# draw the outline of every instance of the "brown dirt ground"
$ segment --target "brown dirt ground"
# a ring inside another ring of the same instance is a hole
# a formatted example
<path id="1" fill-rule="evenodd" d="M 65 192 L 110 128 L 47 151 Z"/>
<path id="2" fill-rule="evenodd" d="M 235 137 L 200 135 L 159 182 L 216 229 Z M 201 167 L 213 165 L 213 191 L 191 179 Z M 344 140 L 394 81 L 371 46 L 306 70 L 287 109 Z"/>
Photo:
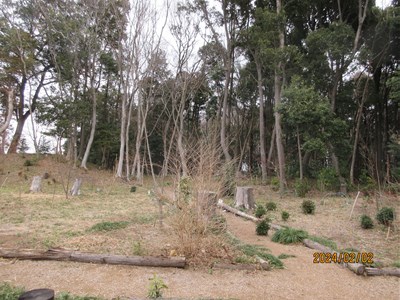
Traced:
<path id="1" fill-rule="evenodd" d="M 207 298 L 268 299 L 400 299 L 400 279 L 393 277 L 362 277 L 333 264 L 312 264 L 314 251 L 299 245 L 282 245 L 271 242 L 269 237 L 255 236 L 255 224 L 224 212 L 228 223 L 228 229 L 243 242 L 265 246 L 276 256 L 282 253 L 296 255 L 284 260 L 285 269 L 269 271 L 248 271 L 210 270 L 206 268 L 172 269 L 98 265 L 66 262 L 55 262 L 13 261 L 0 259 L 0 283 L 5 282 L 30 289 L 45 287 L 78 295 L 100 296 L 109 299 L 117 297 L 146 298 L 150 278 L 155 274 L 163 278 L 168 287 L 164 293 L 164 297 L 176 297 L 192 299 Z M 134 200 L 131 194 L 126 192 L 127 186 L 110 179 L 110 174 L 104 171 L 92 170 L 88 172 L 77 169 L 71 171 L 71 177 L 80 176 L 85 179 L 84 194 L 77 200 L 65 200 L 60 182 L 66 179 L 68 168 L 49 159 L 40 160 L 37 167 L 23 167 L 21 157 L 8 157 L 0 160 L 0 206 L 0 247 L 28 247 L 42 249 L 46 246 L 59 246 L 93 252 L 132 255 L 132 243 L 140 242 L 146 255 L 164 255 L 166 245 L 173 244 L 167 227 L 163 232 L 157 229 L 157 206 L 149 202 L 146 188 L 139 187 Z M 335 241 L 341 249 L 351 247 L 362 251 L 373 252 L 376 258 L 388 265 L 400 260 L 400 217 L 395 223 L 388 239 L 384 227 L 377 225 L 373 230 L 362 230 L 359 225 L 359 215 L 366 213 L 372 217 L 376 215 L 377 206 L 394 206 L 399 217 L 400 195 L 381 194 L 380 198 L 361 196 L 354 209 L 353 218 L 348 220 L 355 194 L 348 198 L 330 197 L 316 193 L 309 197 L 317 203 L 316 215 L 306 217 L 300 210 L 301 199 L 288 195 L 282 198 L 268 187 L 255 187 L 255 197 L 258 203 L 274 200 L 278 205 L 278 211 L 268 213 L 274 223 L 282 224 L 280 214 L 282 210 L 290 211 L 290 218 L 286 224 L 295 228 L 307 230 L 311 234 L 327 237 Z M 58 186 L 49 181 L 44 187 L 43 193 L 36 195 L 26 194 L 30 183 L 25 177 L 42 174 L 45 170 L 57 179 Z M 105 233 L 87 232 L 90 227 L 101 221 L 117 221 L 128 220 L 131 224 L 125 229 Z M 145 214 L 151 221 L 140 219 Z"/>
<path id="2" fill-rule="evenodd" d="M 98 265 L 62 262 L 0 261 L 0 282 L 8 282 L 14 285 L 21 285 L 28 289 L 43 287 L 51 288 L 57 291 L 68 291 L 73 294 L 82 295 L 95 295 L 110 299 L 115 297 L 144 298 L 149 284 L 148 280 L 155 273 L 164 279 L 169 288 L 164 292 L 164 297 L 176 297 L 192 299 L 209 297 L 216 298 L 257 299 L 400 299 L 400 279 L 393 277 L 369 277 L 357 276 L 350 271 L 333 264 L 312 264 L 313 251 L 300 245 L 282 245 L 271 242 L 269 238 L 255 236 L 254 231 L 254 224 L 231 215 L 226 214 L 229 226 L 229 230 L 244 242 L 264 246 L 270 249 L 272 254 L 277 255 L 284 253 L 296 256 L 284 260 L 286 269 L 282 270 L 248 272 L 244 271 L 215 270 L 211 273 L 207 270 L 189 270 Z"/>

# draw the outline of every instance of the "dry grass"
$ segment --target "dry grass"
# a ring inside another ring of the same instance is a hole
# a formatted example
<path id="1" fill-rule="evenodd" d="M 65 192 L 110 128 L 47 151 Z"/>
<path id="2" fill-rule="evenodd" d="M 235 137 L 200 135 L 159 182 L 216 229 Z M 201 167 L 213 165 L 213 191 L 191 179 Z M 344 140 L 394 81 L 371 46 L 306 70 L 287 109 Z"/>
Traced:
<path id="1" fill-rule="evenodd" d="M 373 252 L 376 260 L 382 261 L 385 265 L 391 265 L 396 261 L 400 261 L 400 218 L 397 217 L 393 225 L 388 239 L 386 239 L 387 235 L 387 227 L 378 224 L 376 220 L 377 207 L 389 206 L 394 208 L 397 216 L 400 216 L 400 199 L 399 195 L 381 194 L 378 200 L 374 197 L 368 197 L 361 195 L 357 201 L 351 220 L 349 218 L 354 201 L 356 193 L 351 194 L 349 197 L 332 197 L 322 193 L 314 192 L 307 199 L 313 200 L 316 204 L 315 215 L 304 215 L 301 209 L 301 204 L 304 199 L 289 194 L 281 198 L 277 193 L 272 191 L 269 187 L 262 187 L 258 186 L 256 189 L 256 199 L 258 203 L 264 204 L 269 201 L 275 201 L 278 205 L 278 209 L 273 212 L 268 212 L 268 216 L 272 219 L 272 222 L 293 227 L 293 228 L 306 230 L 309 234 L 324 237 L 332 240 L 337 243 L 339 249 L 352 248 L 365 252 Z M 360 221 L 360 217 L 364 214 L 370 215 L 375 225 L 373 229 L 366 230 L 361 228 Z M 284 210 L 290 212 L 290 217 L 287 222 L 283 222 L 281 218 L 281 212 Z"/>

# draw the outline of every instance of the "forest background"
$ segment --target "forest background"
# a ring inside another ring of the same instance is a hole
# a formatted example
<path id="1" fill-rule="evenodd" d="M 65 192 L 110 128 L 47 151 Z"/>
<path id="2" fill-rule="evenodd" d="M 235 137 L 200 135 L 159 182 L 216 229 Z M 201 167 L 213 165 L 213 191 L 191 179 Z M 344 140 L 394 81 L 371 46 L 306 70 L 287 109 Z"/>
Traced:
<path id="1" fill-rule="evenodd" d="M 397 186 L 400 179 L 400 68 L 400 1 L 394 0 L 382 9 L 372 0 L 286 0 L 238 0 L 163 2 L 112 0 L 47 1 L 43 0 L 2 0 L 0 18 L 0 153 L 26 152 L 29 144 L 22 132 L 29 122 L 32 142 L 36 153 L 54 152 L 63 156 L 74 165 L 87 168 L 89 163 L 114 171 L 116 177 L 141 182 L 145 174 L 166 175 L 175 172 L 187 176 L 203 142 L 210 140 L 219 154 L 220 162 L 233 177 L 243 171 L 259 178 L 264 183 L 275 180 L 282 192 L 293 178 L 332 182 L 336 190 L 347 185 Z M 53 148 L 48 140 L 57 141 Z"/>

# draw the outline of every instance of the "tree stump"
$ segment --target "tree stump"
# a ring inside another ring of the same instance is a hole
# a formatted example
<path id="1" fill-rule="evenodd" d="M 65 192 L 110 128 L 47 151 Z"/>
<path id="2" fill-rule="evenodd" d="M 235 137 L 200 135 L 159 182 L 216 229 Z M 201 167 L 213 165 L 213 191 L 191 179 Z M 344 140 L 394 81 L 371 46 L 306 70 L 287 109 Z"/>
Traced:
<path id="1" fill-rule="evenodd" d="M 217 195 L 215 192 L 207 191 L 200 191 L 197 196 L 198 204 L 197 202 L 198 208 L 198 213 L 206 217 L 207 219 L 212 217 L 216 214 L 217 202 L 218 202 Z"/>
<path id="2" fill-rule="evenodd" d="M 237 187 L 236 189 L 235 202 L 235 208 L 238 208 L 243 207 L 246 209 L 251 209 L 255 208 L 255 203 L 253 195 L 253 188 L 251 187 Z"/>
<path id="3" fill-rule="evenodd" d="M 74 183 L 70 191 L 71 196 L 75 196 L 80 195 L 80 188 L 82 183 L 82 179 L 81 178 L 77 178 Z"/>
<path id="4" fill-rule="evenodd" d="M 30 189 L 30 192 L 34 193 L 41 192 L 41 183 L 42 177 L 40 176 L 34 176 L 32 182 Z"/>
<path id="5" fill-rule="evenodd" d="M 54 300 L 54 290 L 48 289 L 36 289 L 24 293 L 17 299 L 19 300 Z"/>

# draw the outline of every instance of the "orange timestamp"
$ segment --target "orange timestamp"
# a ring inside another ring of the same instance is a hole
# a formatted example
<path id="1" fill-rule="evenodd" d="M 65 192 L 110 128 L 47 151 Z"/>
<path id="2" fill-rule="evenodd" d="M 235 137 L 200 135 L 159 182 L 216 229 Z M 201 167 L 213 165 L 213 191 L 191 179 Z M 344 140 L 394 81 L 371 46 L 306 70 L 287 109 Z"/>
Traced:
<path id="1" fill-rule="evenodd" d="M 373 260 L 374 254 L 371 252 L 331 252 L 333 253 L 327 252 L 313 252 L 313 263 L 356 263 L 369 264 L 373 264 Z"/>

